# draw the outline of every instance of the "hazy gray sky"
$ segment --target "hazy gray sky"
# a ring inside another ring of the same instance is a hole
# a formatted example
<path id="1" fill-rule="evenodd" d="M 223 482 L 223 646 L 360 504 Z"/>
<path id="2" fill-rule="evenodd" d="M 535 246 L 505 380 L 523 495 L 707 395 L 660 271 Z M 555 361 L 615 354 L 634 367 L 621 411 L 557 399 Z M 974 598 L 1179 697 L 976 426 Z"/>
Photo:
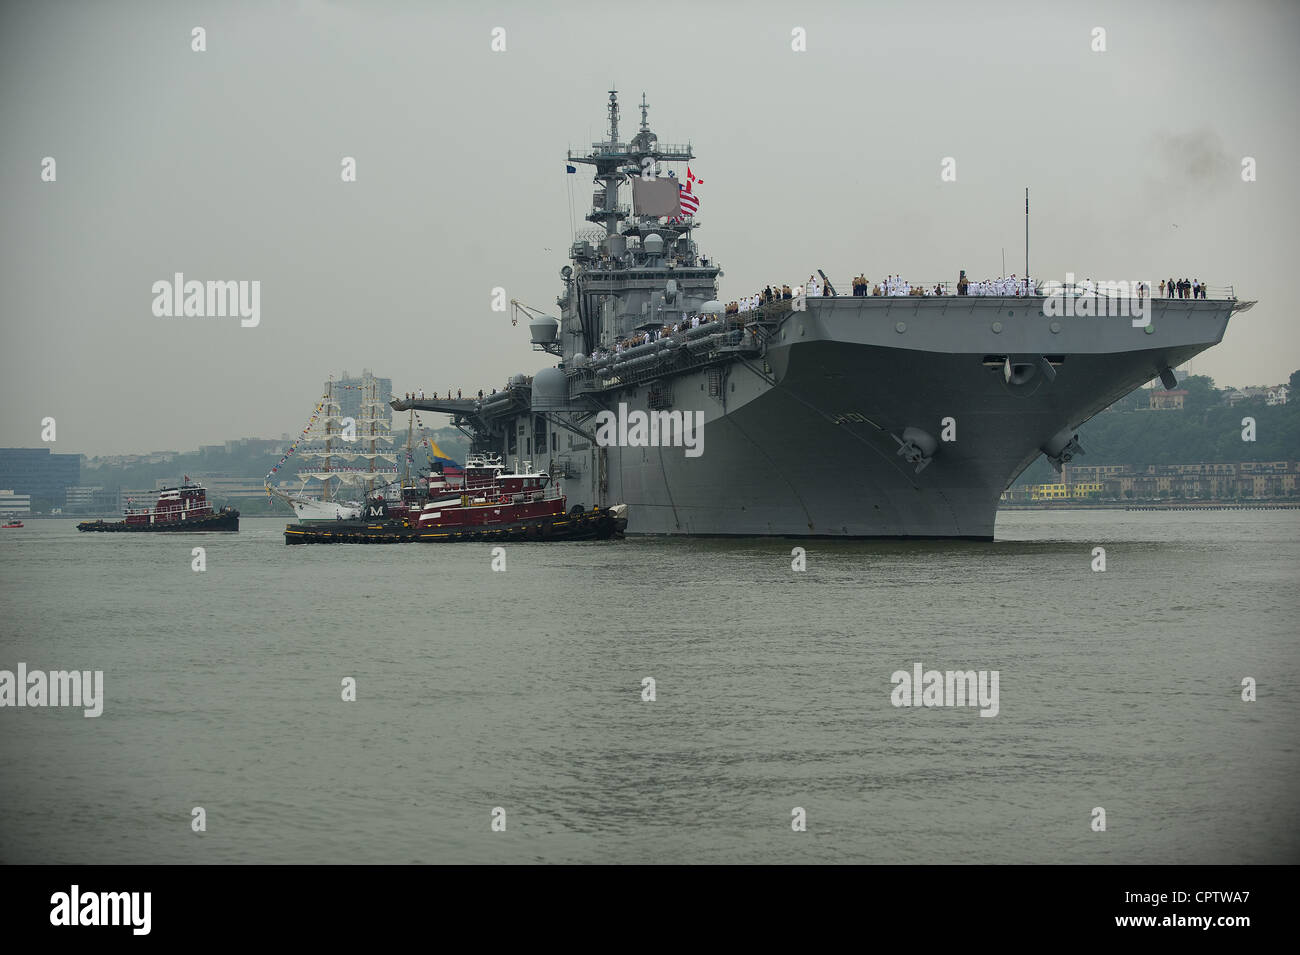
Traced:
<path id="1" fill-rule="evenodd" d="M 1222 384 L 1276 384 L 1300 366 L 1300 333 L 1291 306 L 1300 276 L 1296 93 L 1300 86 L 1300 3 L 1171 3 L 538 3 L 436 2 L 104 3 L 9 2 L 0 7 L 0 208 L 3 224 L 0 446 L 39 446 L 41 418 L 57 418 L 57 452 L 107 453 L 195 447 L 233 437 L 298 431 L 329 373 L 372 368 L 400 390 L 490 387 L 552 363 L 490 305 L 493 287 L 551 313 L 570 236 L 569 188 L 580 218 L 591 198 L 590 175 L 564 175 L 565 150 L 603 137 L 610 84 L 621 90 L 623 130 L 634 131 L 643 89 L 660 142 L 692 142 L 702 186 L 700 246 L 724 266 L 724 298 L 823 268 L 833 280 L 900 272 L 916 283 L 954 279 L 961 267 L 978 276 L 1024 270 L 1023 187 L 1032 188 L 1031 272 L 1038 278 L 1198 277 L 1261 303 L 1232 322 L 1225 342 L 1193 363 Z M 152 285 L 180 270 L 187 278 L 261 281 L 261 325 L 243 329 L 236 318 L 155 318 Z M 357 158 L 357 182 L 341 182 L 341 157 Z M 956 159 L 957 181 L 940 182 L 942 158 Z M 207 29 L 207 52 L 191 51 L 193 27 Z M 56 158 L 57 181 L 40 181 L 44 156 Z M 1258 181 L 1241 181 L 1244 156 L 1256 158 Z M 791 51 L 793 28 L 807 30 L 807 52 Z M 493 27 L 506 29 L 506 52 L 491 51 Z M 1106 52 L 1091 51 L 1093 27 L 1106 29 Z"/>

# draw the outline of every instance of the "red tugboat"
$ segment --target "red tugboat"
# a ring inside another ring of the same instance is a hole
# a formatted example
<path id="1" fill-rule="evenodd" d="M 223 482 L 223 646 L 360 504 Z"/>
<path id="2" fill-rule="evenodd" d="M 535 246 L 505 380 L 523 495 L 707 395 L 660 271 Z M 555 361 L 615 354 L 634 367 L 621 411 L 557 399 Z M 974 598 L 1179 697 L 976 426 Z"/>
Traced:
<path id="1" fill-rule="evenodd" d="M 362 520 L 307 525 L 301 524 L 286 526 L 286 544 L 349 542 L 359 543 L 440 542 L 475 540 L 585 540 L 622 537 L 627 523 L 625 505 L 587 510 L 579 506 L 566 511 L 567 497 L 545 472 L 534 472 L 528 462 L 516 473 L 507 473 L 499 457 L 472 454 L 466 463 L 463 485 L 454 488 L 439 481 L 430 482 L 428 498 L 423 504 L 407 500 L 393 505 L 378 496 L 366 502 Z"/>
<path id="2" fill-rule="evenodd" d="M 14 519 L 2 525 L 4 529 L 24 528 L 24 525 L 21 521 Z"/>
<path id="3" fill-rule="evenodd" d="M 462 477 L 449 481 L 444 473 L 434 470 L 426 477 L 420 478 L 418 484 L 397 489 L 390 487 L 376 497 L 384 496 L 385 514 L 387 520 L 399 522 L 408 521 L 414 524 L 425 506 L 431 502 L 445 502 L 449 504 L 458 502 L 462 489 L 466 486 Z M 374 503 L 373 499 L 363 511 L 363 517 Z M 390 494 L 400 495 L 394 500 Z"/>
<path id="4" fill-rule="evenodd" d="M 102 520 L 82 522 L 77 525 L 78 531 L 123 532 L 155 532 L 172 531 L 189 532 L 212 531 L 238 531 L 239 510 L 227 507 L 215 512 L 207 501 L 205 489 L 199 484 L 190 482 L 187 474 L 181 487 L 161 489 L 154 508 L 126 509 L 123 521 L 110 523 Z"/>

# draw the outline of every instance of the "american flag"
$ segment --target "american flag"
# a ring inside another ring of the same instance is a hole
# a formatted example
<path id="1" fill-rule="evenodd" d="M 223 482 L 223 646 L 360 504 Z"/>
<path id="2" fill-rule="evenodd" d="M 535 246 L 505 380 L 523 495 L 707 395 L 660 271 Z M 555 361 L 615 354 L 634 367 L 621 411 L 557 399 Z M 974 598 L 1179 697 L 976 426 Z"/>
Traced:
<path id="1" fill-rule="evenodd" d="M 694 190 L 694 186 L 702 184 L 702 180 L 697 178 L 688 166 L 687 171 L 686 183 L 679 186 L 682 217 L 693 216 L 698 211 L 699 203 L 699 196 Z"/>

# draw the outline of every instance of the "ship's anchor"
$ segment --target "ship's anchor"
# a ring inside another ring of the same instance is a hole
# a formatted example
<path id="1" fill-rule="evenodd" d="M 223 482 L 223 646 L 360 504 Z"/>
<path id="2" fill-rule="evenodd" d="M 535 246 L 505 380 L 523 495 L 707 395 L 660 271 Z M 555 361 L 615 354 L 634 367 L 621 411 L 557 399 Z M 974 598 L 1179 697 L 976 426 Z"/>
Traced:
<path id="1" fill-rule="evenodd" d="M 1078 436 L 1070 427 L 1057 432 L 1054 436 L 1041 446 L 1041 449 L 1057 473 L 1061 473 L 1064 465 L 1077 456 L 1085 453 L 1078 441 Z"/>
<path id="2" fill-rule="evenodd" d="M 910 464 L 916 464 L 915 473 L 918 474 L 931 463 L 938 444 L 935 438 L 927 432 L 921 429 L 909 426 L 905 428 L 901 437 L 891 434 L 894 439 L 900 446 L 896 453 L 901 456 Z"/>
<path id="3" fill-rule="evenodd" d="M 1010 385 L 1020 386 L 1031 382 L 1037 373 L 1041 373 L 1047 382 L 1052 383 L 1056 377 L 1056 370 L 1044 356 L 1007 356 L 1004 362 L 1003 374 L 1005 382 Z"/>

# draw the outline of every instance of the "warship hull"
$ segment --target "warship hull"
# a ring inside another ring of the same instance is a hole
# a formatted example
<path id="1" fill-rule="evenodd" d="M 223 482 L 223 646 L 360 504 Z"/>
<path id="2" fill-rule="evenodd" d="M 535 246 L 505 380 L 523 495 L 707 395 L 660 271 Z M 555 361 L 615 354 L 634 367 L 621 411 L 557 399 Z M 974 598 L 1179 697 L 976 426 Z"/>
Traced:
<path id="1" fill-rule="evenodd" d="M 629 532 L 658 534 L 964 538 L 992 540 L 1000 495 L 1060 431 L 1073 429 L 1124 395 L 1221 340 L 1231 313 L 1231 303 L 1179 301 L 1155 306 L 1150 335 L 1121 318 L 1061 318 L 1054 333 L 1037 299 L 936 299 L 877 301 L 849 298 L 809 300 L 809 311 L 790 315 L 760 361 L 730 365 L 721 397 L 708 400 L 707 372 L 671 381 L 676 407 L 705 410 L 703 453 L 691 459 L 678 447 L 610 448 L 608 496 L 629 505 Z M 900 454 L 899 436 L 910 426 L 940 438 L 950 418 L 952 441 L 939 440 L 932 461 L 920 471 Z M 1006 358 L 1035 369 L 1028 381 L 1013 385 L 1004 373 Z M 619 399 L 647 411 L 646 395 L 656 382 Z M 1033 363 L 1047 357 L 1055 373 L 1053 381 Z M 601 489 L 589 483 L 584 492 L 599 501 Z"/>
<path id="2" fill-rule="evenodd" d="M 594 186 L 588 228 L 574 235 L 554 318 L 513 300 L 515 322 L 525 312 L 532 345 L 560 361 L 477 400 L 394 400 L 393 407 L 446 412 L 472 440 L 472 449 L 538 465 L 563 483 L 569 501 L 588 506 L 628 505 L 628 534 L 848 537 L 993 538 L 1000 494 L 1041 453 L 1059 468 L 1083 452 L 1074 429 L 1119 398 L 1157 376 L 1172 388 L 1175 367 L 1222 340 L 1231 314 L 1250 307 L 1227 288 L 1221 298 L 1130 300 L 1153 287 L 1127 281 L 1043 286 L 1044 295 L 932 295 L 839 296 L 823 271 L 774 301 L 747 294 L 725 306 L 718 299 L 721 265 L 701 252 L 694 237 L 703 181 L 688 166 L 673 188 L 655 180 L 676 172 L 663 166 L 695 160 L 691 144 L 664 144 L 651 129 L 644 95 L 639 129 L 629 139 L 621 135 L 617 90 L 609 90 L 607 137 L 567 153 L 567 162 L 591 167 Z M 975 290 L 1029 288 L 1013 278 L 975 283 Z M 619 438 L 611 440 L 610 418 L 617 414 Z M 887 293 L 909 288 L 891 279 Z M 676 441 L 661 440 L 666 426 Z"/>
<path id="3" fill-rule="evenodd" d="M 598 391 L 571 396 L 565 408 L 538 413 L 531 405 L 477 420 L 495 451 L 545 461 L 574 503 L 627 503 L 629 534 L 878 538 L 993 538 L 1000 494 L 1039 454 L 1120 397 L 1222 340 L 1235 301 L 1179 300 L 1153 302 L 1150 331 L 1126 317 L 1046 317 L 1042 298 L 809 298 L 806 311 L 788 312 L 758 352 L 674 375 L 671 355 L 664 354 L 664 372 L 625 388 L 604 378 Z M 630 412 L 660 410 L 704 413 L 699 456 L 687 456 L 683 447 L 601 447 L 574 434 L 591 430 L 592 412 L 621 405 Z M 936 439 L 933 452 L 922 466 L 899 453 L 907 429 L 919 429 Z"/>

